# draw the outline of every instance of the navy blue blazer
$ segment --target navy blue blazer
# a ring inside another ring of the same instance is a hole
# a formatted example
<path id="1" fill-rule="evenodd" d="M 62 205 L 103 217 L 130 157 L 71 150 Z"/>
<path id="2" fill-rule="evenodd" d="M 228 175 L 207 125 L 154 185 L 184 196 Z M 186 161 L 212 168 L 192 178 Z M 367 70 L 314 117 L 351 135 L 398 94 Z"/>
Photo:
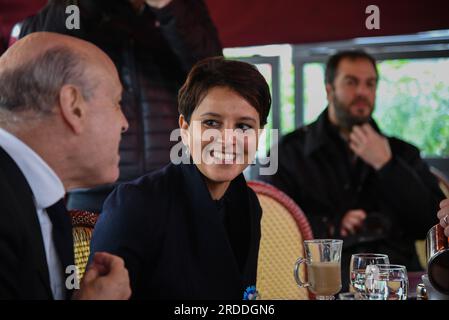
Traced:
<path id="1" fill-rule="evenodd" d="M 91 244 L 91 252 L 106 251 L 117 255 L 123 258 L 128 269 L 133 293 L 132 298 L 139 299 L 242 299 L 244 291 L 248 286 L 256 284 L 257 263 L 260 237 L 260 221 L 262 211 L 255 193 L 248 187 L 242 174 L 233 180 L 224 196 L 225 210 L 225 218 L 221 216 L 215 201 L 211 197 L 203 177 L 195 165 L 182 164 L 178 165 L 169 164 L 165 167 L 131 182 L 119 185 L 106 200 L 103 210 L 94 232 Z"/>

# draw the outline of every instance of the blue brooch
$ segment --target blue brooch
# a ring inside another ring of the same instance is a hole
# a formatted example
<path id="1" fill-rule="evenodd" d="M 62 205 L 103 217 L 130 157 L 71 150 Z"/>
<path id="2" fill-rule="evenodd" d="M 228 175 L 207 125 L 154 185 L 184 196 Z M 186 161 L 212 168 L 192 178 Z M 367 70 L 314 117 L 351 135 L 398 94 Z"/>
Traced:
<path id="1" fill-rule="evenodd" d="M 252 285 L 254 286 L 248 286 L 245 291 L 243 295 L 243 300 L 255 300 L 260 297 L 258 291 L 256 290 L 256 286 Z"/>

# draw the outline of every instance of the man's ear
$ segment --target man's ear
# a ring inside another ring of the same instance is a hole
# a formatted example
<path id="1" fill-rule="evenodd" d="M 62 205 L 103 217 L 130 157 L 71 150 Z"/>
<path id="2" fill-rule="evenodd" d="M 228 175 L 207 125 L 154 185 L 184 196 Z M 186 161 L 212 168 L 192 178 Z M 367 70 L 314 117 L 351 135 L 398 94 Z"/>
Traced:
<path id="1" fill-rule="evenodd" d="M 84 126 L 86 110 L 86 104 L 83 96 L 80 90 L 77 86 L 71 85 L 65 85 L 60 89 L 59 100 L 59 105 L 61 112 L 61 114 L 67 125 L 77 134 L 83 133 Z"/>
<path id="2" fill-rule="evenodd" d="M 189 125 L 187 121 L 183 115 L 181 114 L 179 117 L 179 126 L 181 130 L 181 137 L 184 144 L 184 145 L 188 146 L 189 144 L 189 133 L 188 128 L 189 130 Z"/>

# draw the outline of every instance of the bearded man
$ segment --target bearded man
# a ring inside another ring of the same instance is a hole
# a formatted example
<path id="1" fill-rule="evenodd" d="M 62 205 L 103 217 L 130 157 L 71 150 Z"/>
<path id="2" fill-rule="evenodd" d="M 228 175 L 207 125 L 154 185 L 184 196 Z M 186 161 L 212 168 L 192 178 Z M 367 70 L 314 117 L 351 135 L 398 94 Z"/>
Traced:
<path id="1" fill-rule="evenodd" d="M 329 58 L 326 68 L 325 78 L 328 106 L 315 122 L 286 135 L 278 144 L 279 170 L 269 181 L 290 196 L 303 209 L 311 224 L 315 238 L 344 238 L 342 265 L 343 281 L 348 279 L 350 254 L 362 252 L 386 253 L 392 263 L 405 265 L 409 271 L 420 269 L 414 244 L 415 240 L 425 238 L 427 232 L 436 222 L 435 213 L 443 196 L 436 179 L 429 171 L 427 164 L 421 159 L 419 149 L 399 139 L 385 136 L 379 129 L 372 117 L 375 103 L 377 83 L 379 78 L 375 60 L 364 51 L 343 51 Z"/>

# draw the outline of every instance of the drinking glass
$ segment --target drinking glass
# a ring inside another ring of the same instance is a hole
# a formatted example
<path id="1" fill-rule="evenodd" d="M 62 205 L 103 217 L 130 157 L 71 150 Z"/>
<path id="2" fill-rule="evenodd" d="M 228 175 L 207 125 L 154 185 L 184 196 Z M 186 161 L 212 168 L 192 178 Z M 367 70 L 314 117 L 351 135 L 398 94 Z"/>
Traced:
<path id="1" fill-rule="evenodd" d="M 327 239 L 317 239 L 315 240 L 308 240 L 304 241 L 305 254 L 305 258 L 300 258 L 296 261 L 294 269 L 294 276 L 298 286 L 302 288 L 307 287 L 311 292 L 315 294 L 317 299 L 322 300 L 333 300 L 335 295 L 341 290 L 341 255 L 343 240 Z M 300 279 L 299 272 L 300 266 L 302 263 L 306 263 L 308 277 L 308 281 L 304 282 Z"/>
<path id="2" fill-rule="evenodd" d="M 350 269 L 350 292 L 356 292 L 365 293 L 365 272 L 367 265 L 388 264 L 390 263 L 388 256 L 384 254 L 368 253 L 360 253 L 358 254 L 354 254 L 351 256 Z"/>
<path id="3" fill-rule="evenodd" d="M 408 279 L 406 267 L 402 265 L 386 264 L 380 264 L 376 265 L 371 265 L 367 266 L 365 274 L 366 278 L 366 290 L 370 293 L 376 293 L 381 294 L 384 300 L 406 300 L 408 292 Z"/>

